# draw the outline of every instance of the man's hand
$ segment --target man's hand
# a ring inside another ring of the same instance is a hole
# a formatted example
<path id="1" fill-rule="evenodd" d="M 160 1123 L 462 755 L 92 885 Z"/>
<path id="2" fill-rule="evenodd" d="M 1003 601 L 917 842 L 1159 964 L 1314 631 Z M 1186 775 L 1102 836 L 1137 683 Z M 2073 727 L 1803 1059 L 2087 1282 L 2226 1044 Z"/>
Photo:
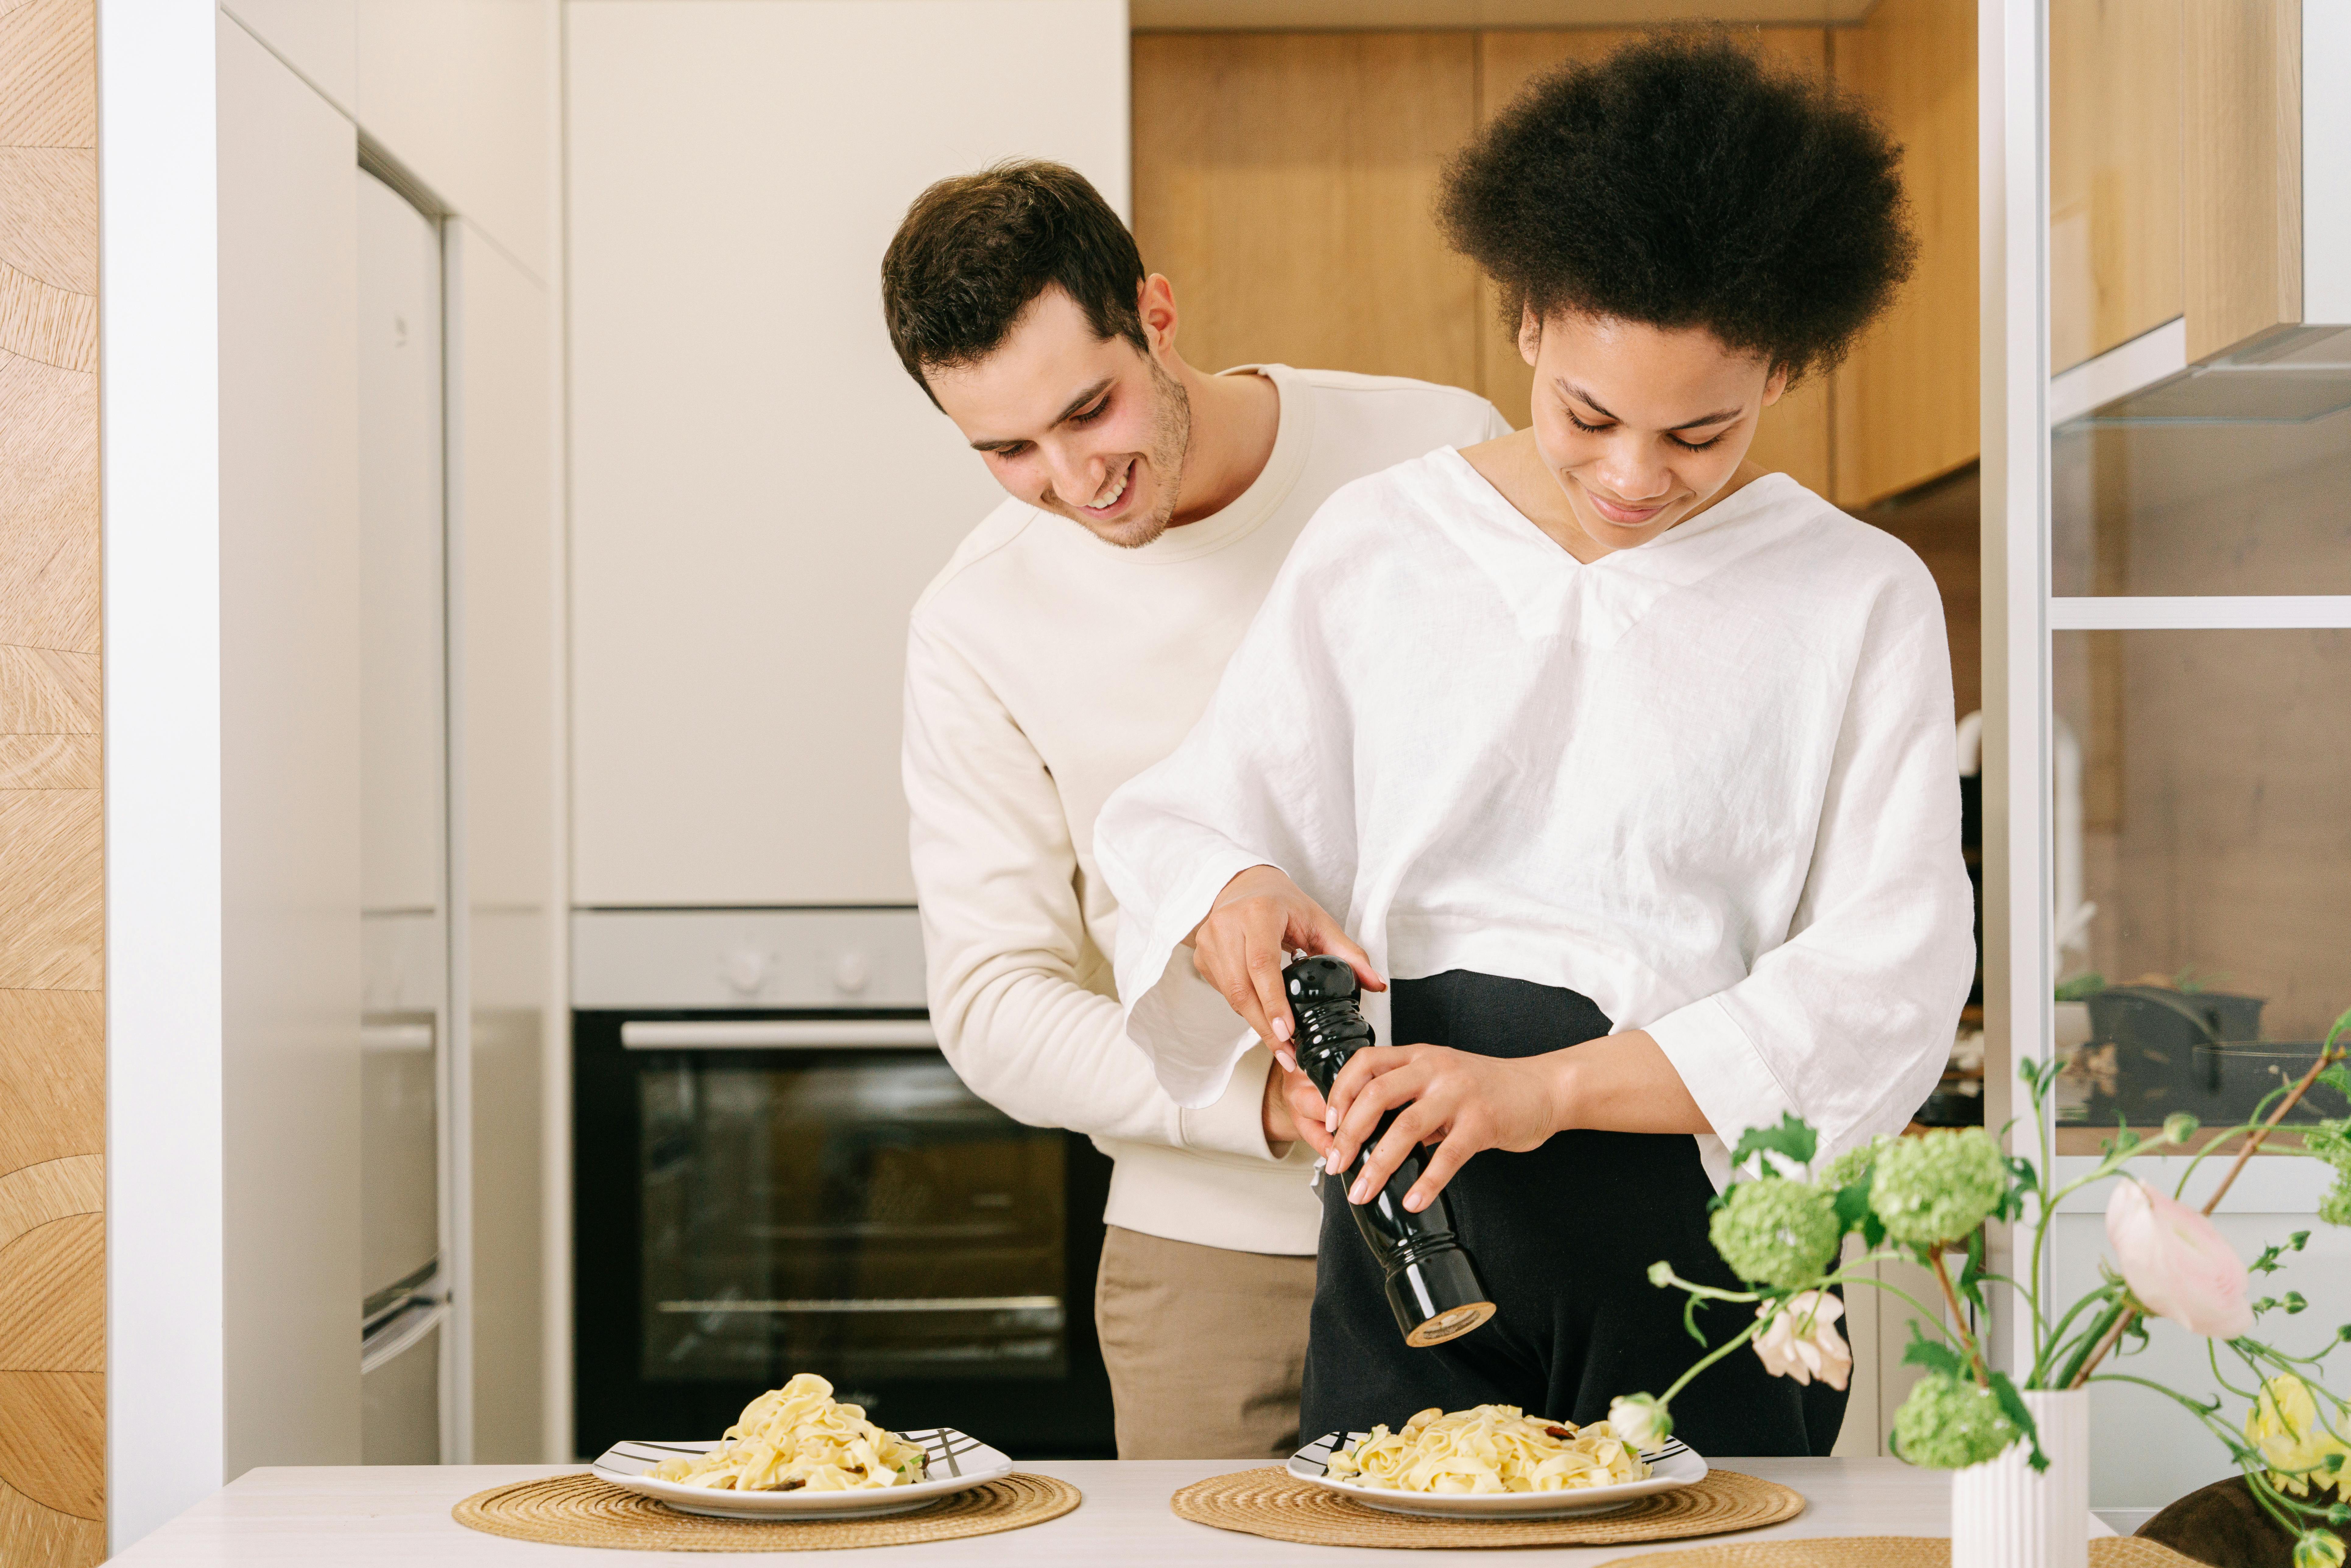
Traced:
<path id="1" fill-rule="evenodd" d="M 1330 1137 L 1325 1129 L 1327 1108 L 1319 1091 L 1303 1072 L 1287 1069 L 1278 1060 L 1269 1067 L 1262 1099 L 1263 1128 L 1270 1146 L 1304 1139 L 1318 1154 L 1327 1152 Z"/>
<path id="2" fill-rule="evenodd" d="M 1276 867 L 1262 864 L 1239 873 L 1220 891 L 1209 914 L 1187 938 L 1195 949 L 1195 967 L 1290 1070 L 1297 1065 L 1290 1043 L 1295 1030 L 1280 974 L 1290 952 L 1336 956 L 1351 965 L 1365 990 L 1385 989 L 1366 955 L 1343 932 L 1338 923 Z"/>

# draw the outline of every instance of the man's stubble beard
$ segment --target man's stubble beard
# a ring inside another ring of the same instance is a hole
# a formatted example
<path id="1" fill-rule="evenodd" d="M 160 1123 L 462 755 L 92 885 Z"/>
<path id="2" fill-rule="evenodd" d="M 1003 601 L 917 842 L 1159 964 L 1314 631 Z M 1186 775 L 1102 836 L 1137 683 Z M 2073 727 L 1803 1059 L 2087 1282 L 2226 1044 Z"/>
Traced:
<path id="1" fill-rule="evenodd" d="M 1191 428 L 1188 394 L 1180 382 L 1166 373 L 1155 358 L 1145 356 L 1156 400 L 1153 416 L 1153 446 L 1148 458 L 1154 473 L 1162 482 L 1162 490 L 1149 516 L 1107 528 L 1095 528 L 1098 537 L 1119 548 L 1139 549 L 1154 542 L 1167 530 L 1180 497 L 1180 487 Z"/>

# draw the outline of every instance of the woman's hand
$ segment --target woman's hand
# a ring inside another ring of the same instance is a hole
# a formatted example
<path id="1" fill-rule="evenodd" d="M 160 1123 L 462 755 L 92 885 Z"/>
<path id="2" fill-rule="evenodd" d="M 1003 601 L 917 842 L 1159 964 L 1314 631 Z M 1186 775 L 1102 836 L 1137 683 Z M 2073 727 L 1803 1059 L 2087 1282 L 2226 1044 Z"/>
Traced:
<path id="1" fill-rule="evenodd" d="M 1404 1203 L 1408 1211 L 1426 1209 L 1469 1156 L 1486 1148 L 1532 1151 L 1565 1124 L 1559 1103 L 1559 1053 L 1528 1058 L 1494 1058 L 1428 1044 L 1368 1048 L 1355 1052 L 1334 1082 L 1330 1103 L 1335 1116 L 1327 1168 L 1343 1172 L 1389 1109 L 1404 1108 L 1370 1153 L 1348 1199 L 1360 1205 L 1375 1196 L 1407 1153 L 1419 1145 L 1437 1145 Z"/>
<path id="2" fill-rule="evenodd" d="M 1289 952 L 1333 956 L 1350 964 L 1365 990 L 1384 990 L 1386 983 L 1375 974 L 1367 956 L 1343 931 L 1337 922 L 1277 868 L 1262 864 L 1239 873 L 1220 891 L 1208 915 L 1187 939 L 1194 947 L 1196 971 L 1221 994 L 1290 1071 L 1297 1067 L 1290 1043 L 1295 1030 L 1280 977 Z"/>
<path id="3" fill-rule="evenodd" d="M 1403 1105 L 1395 1124 L 1371 1150 L 1349 1201 L 1364 1203 L 1378 1192 L 1407 1152 L 1417 1145 L 1437 1144 L 1421 1176 L 1405 1196 L 1405 1207 L 1415 1213 L 1428 1206 L 1468 1157 L 1486 1148 L 1531 1151 L 1559 1131 L 1578 1128 L 1649 1134 L 1706 1134 L 1714 1130 L 1661 1048 L 1645 1030 L 1630 1030 L 1531 1057 L 1495 1058 L 1430 1045 L 1371 1048 L 1356 1052 L 1333 1083 L 1327 1123 L 1333 1130 L 1327 1168 L 1343 1172 L 1389 1109 Z"/>

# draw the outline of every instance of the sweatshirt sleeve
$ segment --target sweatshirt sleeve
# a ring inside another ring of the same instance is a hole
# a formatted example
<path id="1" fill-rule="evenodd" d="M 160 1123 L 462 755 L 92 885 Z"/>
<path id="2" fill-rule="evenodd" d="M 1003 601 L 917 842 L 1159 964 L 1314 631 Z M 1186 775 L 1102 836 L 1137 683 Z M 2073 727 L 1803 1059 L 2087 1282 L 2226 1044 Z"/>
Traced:
<path id="1" fill-rule="evenodd" d="M 1347 492 L 1341 491 L 1302 535 L 1225 672 L 1207 710 L 1176 752 L 1125 784 L 1106 803 L 1094 828 L 1093 854 L 1122 910 L 1115 970 L 1129 1038 L 1151 1058 L 1159 1082 L 1181 1106 L 1214 1103 L 1254 1038 L 1223 997 L 1198 977 L 1185 943 L 1231 877 L 1257 864 L 1273 864 L 1334 915 L 1345 919 L 1356 853 L 1345 694 L 1315 611 L 1319 534 Z"/>
<path id="2" fill-rule="evenodd" d="M 1191 1108 L 1180 1107 L 1155 1083 L 1126 1041 L 1120 1007 L 1080 980 L 1085 933 L 1076 883 L 1077 860 L 1060 798 L 1041 758 L 985 680 L 956 651 L 925 633 L 919 621 L 909 638 L 902 773 L 910 811 L 910 850 L 922 920 L 932 1017 L 946 1058 L 972 1091 L 1021 1122 L 1113 1138 L 1270 1161 L 1280 1156 L 1264 1138 L 1260 1101 L 1270 1058 L 1259 1050 L 1257 1071 L 1234 1073 L 1224 1092 Z"/>
<path id="3" fill-rule="evenodd" d="M 1823 1159 L 1902 1126 L 1931 1092 L 1946 1062 L 1973 974 L 1972 894 L 1962 860 L 1951 681 L 1939 598 L 1923 569 L 1898 573 L 1873 605 L 1848 690 L 1806 878 L 1784 941 L 1760 955 L 1742 981 L 1680 1008 L 1647 1027 L 1723 1141 L 1793 1112 L 1815 1126 Z"/>

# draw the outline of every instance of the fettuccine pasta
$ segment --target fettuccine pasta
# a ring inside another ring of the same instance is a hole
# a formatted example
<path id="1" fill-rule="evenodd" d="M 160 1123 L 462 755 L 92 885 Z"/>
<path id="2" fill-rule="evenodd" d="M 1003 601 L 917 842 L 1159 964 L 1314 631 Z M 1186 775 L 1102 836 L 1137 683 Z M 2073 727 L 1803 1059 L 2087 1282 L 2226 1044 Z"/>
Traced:
<path id="1" fill-rule="evenodd" d="M 925 1451 L 867 1421 L 861 1406 L 834 1402 L 831 1385 L 820 1376 L 804 1373 L 749 1403 L 719 1447 L 702 1456 L 667 1460 L 650 1472 L 654 1479 L 693 1486 L 737 1490 L 828 1490 L 888 1487 L 923 1479 Z"/>
<path id="2" fill-rule="evenodd" d="M 1569 1423 L 1528 1417 L 1516 1406 L 1488 1405 L 1447 1415 L 1433 1407 L 1416 1414 L 1396 1433 L 1378 1425 L 1366 1437 L 1331 1456 L 1327 1476 L 1380 1489 L 1443 1493 L 1552 1491 L 1616 1484 L 1646 1479 L 1650 1469 L 1634 1447 L 1618 1437 L 1606 1421 L 1578 1427 Z"/>

